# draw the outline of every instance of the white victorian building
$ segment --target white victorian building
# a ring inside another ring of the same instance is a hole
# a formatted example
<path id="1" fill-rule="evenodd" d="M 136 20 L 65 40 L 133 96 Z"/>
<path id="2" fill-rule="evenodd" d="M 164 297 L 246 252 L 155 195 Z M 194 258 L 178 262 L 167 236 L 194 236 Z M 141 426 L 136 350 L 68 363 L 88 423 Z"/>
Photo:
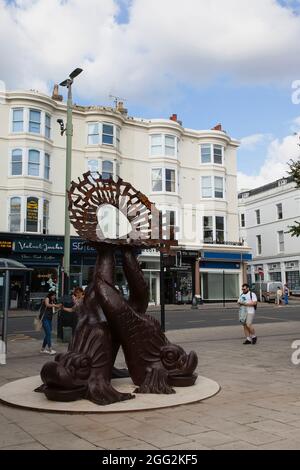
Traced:
<path id="1" fill-rule="evenodd" d="M 289 227 L 293 225 L 295 221 L 300 221 L 300 192 L 290 176 L 252 190 L 240 192 L 238 197 L 239 205 L 240 236 L 252 248 L 253 260 L 249 264 L 249 279 L 251 283 L 259 280 L 258 270 L 263 270 L 263 277 L 265 281 L 280 281 L 288 284 L 292 292 L 300 294 L 300 239 L 292 236 L 288 233 Z"/>
<path id="2" fill-rule="evenodd" d="M 249 259 L 249 249 L 239 241 L 236 171 L 236 153 L 239 142 L 228 135 L 219 125 L 210 130 L 185 129 L 174 114 L 168 119 L 142 119 L 130 117 L 119 102 L 115 108 L 100 106 L 73 106 L 72 179 L 76 179 L 88 170 L 101 172 L 104 177 L 120 177 L 148 196 L 164 214 L 170 227 L 177 226 L 178 252 L 177 263 L 167 262 L 165 268 L 166 302 L 190 302 L 196 292 L 207 300 L 233 299 L 238 295 L 241 282 L 245 279 L 246 263 Z M 66 105 L 56 91 L 51 97 L 34 91 L 13 91 L 0 93 L 0 149 L 1 161 L 0 184 L 0 249 L 2 255 L 9 255 L 34 269 L 30 275 L 15 276 L 13 280 L 22 290 L 39 291 L 48 289 L 49 281 L 59 283 L 63 252 L 66 140 L 61 136 L 57 118 L 66 121 Z M 71 250 L 71 285 L 85 284 L 89 281 L 95 260 L 95 251 L 88 247 L 72 231 Z M 151 302 L 159 304 L 159 254 L 153 250 L 146 250 L 139 256 L 149 284 Z M 121 268 L 117 273 L 116 283 L 126 292 L 126 287 Z"/>

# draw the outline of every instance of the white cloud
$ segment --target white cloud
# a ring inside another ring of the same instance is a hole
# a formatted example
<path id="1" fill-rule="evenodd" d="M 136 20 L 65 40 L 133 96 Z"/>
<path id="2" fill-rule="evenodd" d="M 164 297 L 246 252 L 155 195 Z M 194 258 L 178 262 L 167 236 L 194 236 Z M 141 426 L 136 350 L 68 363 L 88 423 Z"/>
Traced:
<path id="1" fill-rule="evenodd" d="M 281 140 L 275 138 L 268 146 L 266 159 L 256 175 L 252 176 L 238 171 L 238 190 L 251 189 L 257 187 L 287 176 L 288 166 L 287 164 L 289 160 L 299 158 L 299 150 L 298 146 L 299 140 L 299 135 L 290 135 L 292 136 L 287 136 Z"/>
<path id="2" fill-rule="evenodd" d="M 262 144 L 268 141 L 272 138 L 272 134 L 268 134 L 256 133 L 258 134 L 254 134 L 241 138 L 240 141 L 241 142 L 240 149 L 243 150 L 253 150 L 260 144 Z"/>
<path id="3" fill-rule="evenodd" d="M 9 4 L 0 0 L 0 44 L 1 66 L 0 78 L 6 82 L 8 88 L 34 88 L 47 89 L 51 83 L 64 79 L 67 73 L 79 65 L 85 70 L 75 86 L 81 98 L 104 101 L 110 92 L 126 97 L 137 103 L 146 100 L 153 105 L 168 101 L 178 92 L 181 82 L 194 87 L 219 75 L 229 75 L 242 82 L 262 83 L 285 80 L 289 81 L 299 78 L 298 58 L 300 53 L 300 18 L 289 9 L 281 6 L 274 0 L 206 0 L 140 0 L 129 1 L 129 23 L 119 25 L 116 20 L 119 6 L 112 0 L 19 0 Z"/>

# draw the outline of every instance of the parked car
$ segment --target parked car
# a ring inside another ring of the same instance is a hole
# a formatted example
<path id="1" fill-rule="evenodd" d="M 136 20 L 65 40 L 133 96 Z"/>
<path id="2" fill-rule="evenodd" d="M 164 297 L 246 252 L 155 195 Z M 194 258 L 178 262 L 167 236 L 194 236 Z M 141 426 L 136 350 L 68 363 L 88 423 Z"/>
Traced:
<path id="1" fill-rule="evenodd" d="M 300 285 L 296 285 L 298 286 L 294 286 L 292 289 L 291 287 L 291 295 L 300 296 Z"/>
<path id="2" fill-rule="evenodd" d="M 262 281 L 264 282 L 257 282 L 253 284 L 252 284 L 251 288 L 255 293 L 259 300 L 260 293 L 260 288 L 262 297 L 261 301 L 268 302 L 275 302 L 277 290 L 279 286 L 283 290 L 283 286 L 281 282 L 273 281 L 266 282 Z"/>

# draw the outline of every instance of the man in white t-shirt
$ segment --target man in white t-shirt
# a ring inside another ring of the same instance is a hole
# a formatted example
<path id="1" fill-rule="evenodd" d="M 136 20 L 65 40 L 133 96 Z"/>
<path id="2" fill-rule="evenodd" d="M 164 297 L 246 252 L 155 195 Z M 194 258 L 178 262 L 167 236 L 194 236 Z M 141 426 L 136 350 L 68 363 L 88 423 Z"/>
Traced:
<path id="1" fill-rule="evenodd" d="M 243 322 L 244 331 L 246 338 L 243 344 L 256 344 L 257 340 L 257 336 L 256 336 L 254 328 L 252 324 L 254 319 L 257 302 L 257 298 L 255 293 L 251 292 L 248 284 L 242 284 L 242 293 L 238 300 L 238 305 L 247 307 L 247 314 L 244 324 Z"/>

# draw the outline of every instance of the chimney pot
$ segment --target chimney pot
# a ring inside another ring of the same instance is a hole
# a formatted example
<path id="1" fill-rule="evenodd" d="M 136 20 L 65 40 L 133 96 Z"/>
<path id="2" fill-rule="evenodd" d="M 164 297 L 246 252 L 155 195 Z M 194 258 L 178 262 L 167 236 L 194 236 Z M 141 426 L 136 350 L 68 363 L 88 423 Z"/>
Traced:
<path id="1" fill-rule="evenodd" d="M 211 129 L 211 130 L 222 131 L 222 126 L 220 123 L 218 124 Z"/>

